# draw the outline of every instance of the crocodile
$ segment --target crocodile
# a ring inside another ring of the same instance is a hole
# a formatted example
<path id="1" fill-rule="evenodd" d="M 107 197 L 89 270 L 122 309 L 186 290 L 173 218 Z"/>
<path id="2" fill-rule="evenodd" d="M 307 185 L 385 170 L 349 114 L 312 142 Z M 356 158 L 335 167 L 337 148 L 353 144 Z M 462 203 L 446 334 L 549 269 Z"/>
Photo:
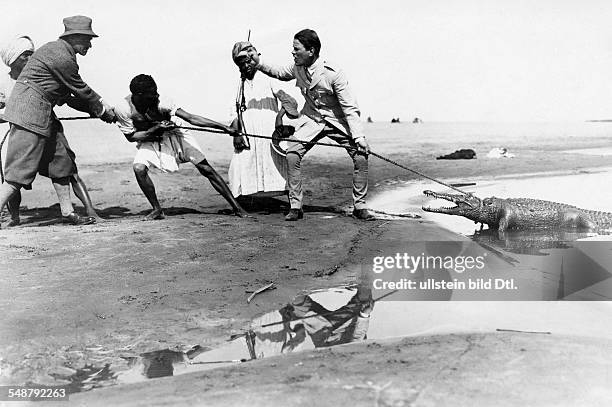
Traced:
<path id="1" fill-rule="evenodd" d="M 503 232 L 507 230 L 572 229 L 576 230 L 603 231 L 612 229 L 612 213 L 583 209 L 567 204 L 543 200 L 524 198 L 505 198 L 489 197 L 481 199 L 469 193 L 462 194 L 439 193 L 427 190 L 422 192 L 427 196 L 452 202 L 456 206 L 439 208 L 423 207 L 423 211 L 462 216 L 482 225 L 486 224 L 491 229 L 495 229 Z"/>

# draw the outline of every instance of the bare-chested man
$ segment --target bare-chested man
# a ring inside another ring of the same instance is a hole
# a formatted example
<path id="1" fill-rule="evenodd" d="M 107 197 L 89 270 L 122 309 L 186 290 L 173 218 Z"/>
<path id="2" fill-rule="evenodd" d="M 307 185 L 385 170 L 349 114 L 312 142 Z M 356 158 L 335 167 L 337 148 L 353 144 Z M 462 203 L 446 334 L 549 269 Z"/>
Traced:
<path id="1" fill-rule="evenodd" d="M 177 128 L 181 119 L 195 126 L 221 130 L 234 134 L 235 130 L 227 126 L 204 117 L 189 113 L 170 100 L 157 94 L 157 85 L 150 75 L 140 74 L 133 78 L 130 84 L 130 93 L 115 109 L 118 127 L 130 142 L 137 142 L 138 151 L 134 160 L 133 167 L 139 186 L 154 209 L 142 220 L 152 220 L 165 218 L 156 194 L 155 187 L 148 173 L 151 166 L 157 168 L 163 172 L 173 172 L 178 170 L 180 163 L 190 162 L 210 181 L 213 188 L 223 196 L 231 206 L 235 215 L 242 217 L 248 216 L 232 195 L 227 185 L 206 159 L 195 138 L 185 129 Z"/>

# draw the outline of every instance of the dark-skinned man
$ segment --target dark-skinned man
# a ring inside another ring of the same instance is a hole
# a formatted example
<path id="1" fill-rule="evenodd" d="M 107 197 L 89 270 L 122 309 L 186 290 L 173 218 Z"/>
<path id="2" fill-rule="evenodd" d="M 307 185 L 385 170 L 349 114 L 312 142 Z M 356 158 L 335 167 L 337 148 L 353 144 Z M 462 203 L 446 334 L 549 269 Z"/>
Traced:
<path id="1" fill-rule="evenodd" d="M 235 215 L 241 217 L 249 217 L 235 199 L 227 185 L 206 159 L 195 138 L 185 129 L 177 128 L 181 119 L 195 126 L 226 131 L 234 136 L 235 131 L 230 127 L 198 115 L 192 114 L 181 108 L 169 99 L 159 95 L 156 82 L 150 75 L 140 74 L 133 78 L 130 84 L 130 93 L 115 109 L 117 116 L 117 124 L 128 141 L 137 143 L 138 151 L 134 160 L 133 169 L 140 188 L 153 208 L 142 220 L 164 219 L 164 212 L 158 200 L 154 185 L 149 175 L 151 165 L 163 172 L 173 172 L 178 170 L 179 164 L 191 162 L 203 176 L 209 180 L 214 189 L 222 195 L 231 206 Z"/>

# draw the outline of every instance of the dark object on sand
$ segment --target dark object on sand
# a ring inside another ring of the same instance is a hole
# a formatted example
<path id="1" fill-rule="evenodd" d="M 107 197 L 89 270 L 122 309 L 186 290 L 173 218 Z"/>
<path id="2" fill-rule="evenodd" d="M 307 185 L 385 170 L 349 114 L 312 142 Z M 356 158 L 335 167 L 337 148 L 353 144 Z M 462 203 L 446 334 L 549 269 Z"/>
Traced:
<path id="1" fill-rule="evenodd" d="M 400 119 L 399 117 L 397 118 L 392 118 L 391 123 L 400 123 Z"/>
<path id="2" fill-rule="evenodd" d="M 367 119 L 367 123 L 373 123 L 373 121 L 371 117 L 368 117 Z"/>
<path id="3" fill-rule="evenodd" d="M 470 149 L 459 149 L 461 150 L 457 150 L 453 153 L 442 156 L 437 157 L 436 159 L 475 159 L 476 157 L 476 153 L 474 150 Z"/>
<path id="4" fill-rule="evenodd" d="M 417 117 L 415 117 L 412 122 L 412 123 L 417 124 L 422 123 L 422 120 Z"/>
<path id="5" fill-rule="evenodd" d="M 486 224 L 491 228 L 502 232 L 509 230 L 569 229 L 580 230 L 605 230 L 612 228 L 612 213 L 603 212 L 578 208 L 572 205 L 542 200 L 523 198 L 512 198 L 506 199 L 491 197 L 481 199 L 471 194 L 456 194 L 438 193 L 431 191 L 423 191 L 426 196 L 453 202 L 456 206 L 439 208 L 422 207 L 423 211 L 463 216 L 477 223 Z"/>

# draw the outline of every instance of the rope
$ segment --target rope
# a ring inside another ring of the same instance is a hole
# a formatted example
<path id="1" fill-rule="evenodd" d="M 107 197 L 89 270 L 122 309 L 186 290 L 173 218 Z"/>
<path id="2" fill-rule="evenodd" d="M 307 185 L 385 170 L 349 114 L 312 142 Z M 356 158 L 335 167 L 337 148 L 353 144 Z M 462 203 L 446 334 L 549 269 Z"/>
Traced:
<path id="1" fill-rule="evenodd" d="M 351 150 L 359 150 L 355 147 L 349 146 L 344 146 L 337 144 L 320 142 L 306 141 L 291 139 L 287 141 L 289 141 L 303 144 L 312 145 L 319 145 L 346 149 Z M 198 127 L 180 126 L 176 126 L 176 128 L 198 131 L 208 132 L 220 134 L 229 134 L 223 130 L 202 128 Z M 244 136 L 258 138 L 273 140 L 274 138 L 270 136 L 257 135 L 246 133 L 238 132 L 239 135 Z"/>
<path id="2" fill-rule="evenodd" d="M 60 120 L 65 121 L 76 120 L 83 120 L 94 119 L 98 119 L 97 117 L 81 116 L 75 116 L 73 117 L 61 117 L 57 119 Z"/>
<path id="3" fill-rule="evenodd" d="M 382 160 L 408 171 L 454 190 L 464 195 L 468 195 L 470 194 L 452 185 L 436 179 L 416 170 L 412 169 L 397 162 L 372 151 L 370 151 L 370 154 Z M 359 150 L 358 148 L 351 146 L 346 146 L 330 143 L 309 141 L 305 141 L 290 139 L 291 142 L 295 142 L 307 145 L 317 145 L 341 148 L 348 150 Z M 227 132 L 222 130 L 202 128 L 198 127 L 181 126 L 177 126 L 177 128 L 196 131 L 200 131 L 221 134 L 227 134 Z M 273 137 L 243 133 L 237 133 L 243 136 L 273 140 Z"/>
<path id="4" fill-rule="evenodd" d="M 376 153 L 370 150 L 370 154 L 382 160 L 390 163 L 401 168 L 416 174 L 422 177 L 430 180 L 457 191 L 465 195 L 469 195 L 470 194 L 452 185 L 441 181 L 427 175 L 416 170 L 411 169 L 390 159 Z"/>
<path id="5" fill-rule="evenodd" d="M 397 162 L 372 151 L 370 151 L 370 154 L 380 159 L 405 170 L 454 190 L 464 195 L 468 195 L 470 194 L 454 186 L 427 175 L 419 171 L 412 169 Z M 351 146 L 345 146 L 337 144 L 327 143 L 323 142 L 305 141 L 291 139 L 290 141 L 308 145 L 317 145 L 340 148 L 343 148 L 347 150 L 359 150 L 358 148 Z M 197 127 L 183 126 L 175 126 L 178 128 L 188 130 L 214 133 L 221 134 L 228 134 L 227 131 L 214 129 Z M 242 132 L 238 132 L 241 136 L 246 137 L 246 141 L 250 137 L 273 140 L 273 137 L 269 136 L 255 135 Z M 58 119 L 60 120 L 72 120 L 95 119 L 92 117 L 80 116 L 82 117 L 64 117 Z"/>

